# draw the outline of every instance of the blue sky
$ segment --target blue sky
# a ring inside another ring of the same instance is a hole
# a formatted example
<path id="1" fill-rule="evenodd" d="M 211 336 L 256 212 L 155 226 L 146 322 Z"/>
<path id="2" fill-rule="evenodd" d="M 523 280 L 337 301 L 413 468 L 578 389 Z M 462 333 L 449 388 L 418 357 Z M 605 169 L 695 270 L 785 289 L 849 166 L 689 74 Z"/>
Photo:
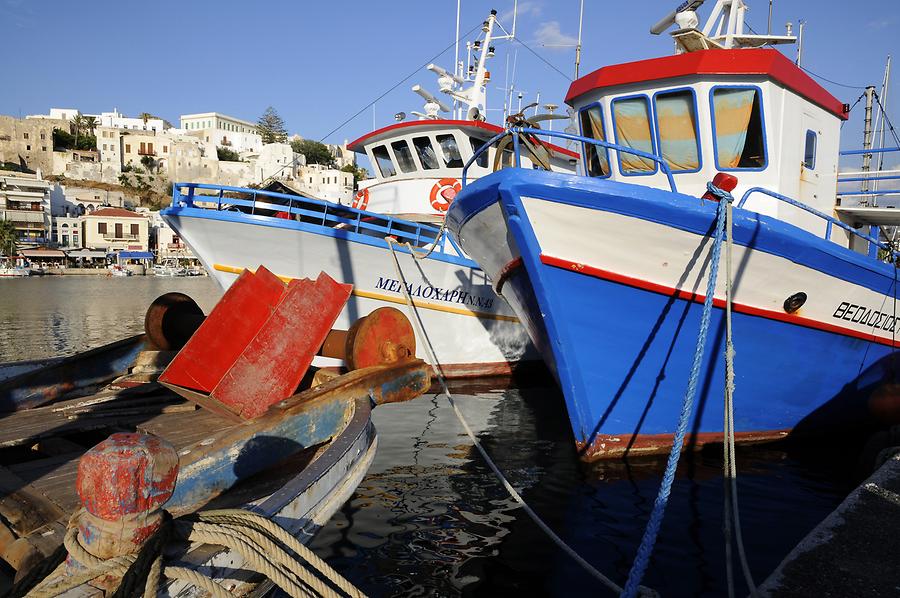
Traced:
<path id="1" fill-rule="evenodd" d="M 254 121 L 269 104 L 279 111 L 290 131 L 317 140 L 454 42 L 456 0 L 331 1 L 201 2 L 160 0 L 152 3 L 93 1 L 0 0 L 0 51 L 5 58 L 0 113 L 14 116 L 46 112 L 51 107 L 72 107 L 88 113 L 118 109 L 128 115 L 149 111 L 177 124 L 179 114 L 216 111 Z M 887 53 L 900 62 L 900 14 L 896 0 L 837 1 L 775 0 L 773 29 L 782 33 L 786 21 L 806 20 L 802 65 L 830 80 L 855 86 L 880 83 Z M 520 0 L 518 36 L 558 70 L 552 69 L 519 44 L 503 42 L 491 64 L 494 80 L 488 92 L 488 107 L 501 108 L 507 71 L 530 102 L 539 91 L 542 102 L 562 103 L 573 70 L 574 48 L 553 46 L 575 43 L 579 0 Z M 673 46 L 668 35 L 650 36 L 647 29 L 679 2 L 586 0 L 582 75 L 606 64 L 670 54 Z M 437 93 L 435 77 L 424 69 L 326 139 L 333 144 L 358 137 L 373 127 L 388 124 L 397 111 L 421 110 L 421 100 L 408 89 L 417 82 Z M 480 24 L 492 7 L 500 11 L 502 23 L 509 26 L 512 0 L 462 0 L 461 32 Z M 759 31 L 765 30 L 768 4 L 765 0 L 751 0 L 750 26 Z M 844 147 L 861 145 L 861 109 L 845 128 Z M 896 65 L 889 114 L 900 127 L 900 65 Z M 840 99 L 851 104 L 862 91 L 821 82 Z M 450 68 L 454 58 L 452 47 L 434 61 Z M 710 0 L 700 10 L 701 24 L 714 3 Z M 786 45 L 784 52 L 793 58 L 796 48 Z"/>

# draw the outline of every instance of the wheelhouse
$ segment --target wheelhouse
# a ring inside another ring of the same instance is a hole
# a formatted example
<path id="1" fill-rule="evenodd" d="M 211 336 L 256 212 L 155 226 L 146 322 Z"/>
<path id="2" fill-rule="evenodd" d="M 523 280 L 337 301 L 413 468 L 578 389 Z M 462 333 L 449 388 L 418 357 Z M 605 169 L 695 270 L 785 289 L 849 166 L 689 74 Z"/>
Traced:
<path id="1" fill-rule="evenodd" d="M 729 172 L 737 177 L 736 197 L 757 186 L 794 198 L 825 213 L 833 214 L 836 193 L 840 124 L 847 118 L 844 105 L 775 49 L 707 49 L 601 68 L 573 82 L 565 100 L 576 110 L 580 134 L 660 156 L 671 170 L 680 192 L 701 196 L 717 172 Z M 582 147 L 584 175 L 668 189 L 668 179 L 653 160 L 588 144 Z M 754 192 L 743 207 L 821 234 L 822 221 L 818 217 L 770 196 Z"/>
<path id="2" fill-rule="evenodd" d="M 467 121 L 426 119 L 395 124 L 372 132 L 349 144 L 349 149 L 366 155 L 371 163 L 373 180 L 364 181 L 353 206 L 382 213 L 401 214 L 442 214 L 458 189 L 464 165 L 472 158 L 475 152 L 504 129 L 481 121 Z M 542 168 L 548 166 L 550 170 L 574 173 L 580 156 L 577 152 L 551 144 L 545 144 L 549 157 L 549 164 L 542 164 L 540 159 L 526 153 L 522 154 L 522 166 L 528 168 Z M 479 157 L 469 170 L 469 176 L 477 177 L 485 175 L 497 168 L 511 167 L 514 163 L 513 152 L 509 148 L 502 150 L 498 158 L 496 147 L 492 147 Z"/>

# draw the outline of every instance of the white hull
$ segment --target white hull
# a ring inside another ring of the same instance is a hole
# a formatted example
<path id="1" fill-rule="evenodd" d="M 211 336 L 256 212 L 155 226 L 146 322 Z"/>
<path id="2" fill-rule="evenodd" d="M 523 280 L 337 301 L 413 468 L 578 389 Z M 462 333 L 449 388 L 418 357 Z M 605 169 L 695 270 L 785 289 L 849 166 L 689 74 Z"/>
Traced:
<path id="1" fill-rule="evenodd" d="M 380 307 L 389 306 L 405 310 L 406 303 L 390 251 L 383 247 L 295 229 L 206 217 L 169 215 L 167 221 L 191 247 L 206 268 L 223 288 L 228 288 L 244 268 L 254 270 L 261 265 L 283 278 L 315 278 L 322 270 L 340 282 L 354 284 L 354 291 L 335 326 L 345 329 L 359 318 Z M 482 270 L 435 259 L 416 260 L 408 254 L 398 251 L 398 258 L 437 359 L 449 375 L 463 376 L 508 373 L 511 362 L 540 359 L 507 303 L 495 295 Z M 427 359 L 423 339 L 418 339 L 417 357 Z"/>

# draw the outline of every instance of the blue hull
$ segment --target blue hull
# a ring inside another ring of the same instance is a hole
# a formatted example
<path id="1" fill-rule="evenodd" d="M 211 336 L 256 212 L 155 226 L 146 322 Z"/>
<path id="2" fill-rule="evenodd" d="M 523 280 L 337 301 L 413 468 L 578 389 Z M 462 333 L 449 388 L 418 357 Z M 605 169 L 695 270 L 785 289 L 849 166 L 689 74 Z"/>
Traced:
<path id="1" fill-rule="evenodd" d="M 675 293 L 666 293 L 544 262 L 520 196 L 592 206 L 591 193 L 545 173 L 507 171 L 496 173 L 465 189 L 451 208 L 447 223 L 458 239 L 461 227 L 473 216 L 498 201 L 523 262 L 503 282 L 502 295 L 513 305 L 561 386 L 577 444 L 586 458 L 668 451 L 688 381 L 703 305 Z M 865 417 L 866 398 L 888 375 L 893 350 L 889 345 L 748 313 L 733 313 L 736 358 L 735 429 L 739 441 L 781 438 L 804 419 L 813 418 L 818 411 L 831 411 L 832 418 Z M 688 442 L 696 444 L 721 440 L 723 427 L 724 351 L 724 310 L 717 307 L 713 311 Z M 666 215 L 653 207 L 662 192 L 654 190 L 647 206 L 640 205 L 640 197 L 629 197 L 627 210 L 633 214 L 647 209 L 658 223 Z M 751 247 L 765 251 L 767 227 L 758 227 L 761 217 L 753 215 L 759 234 Z M 711 204 L 705 226 L 702 212 L 694 215 L 701 231 L 711 229 L 715 209 Z M 805 234 L 813 241 L 811 254 L 820 251 L 820 240 L 798 229 L 797 240 L 802 245 Z M 880 271 L 880 264 L 861 274 L 869 284 Z M 611 194 L 619 188 L 637 186 L 609 183 L 597 185 Z M 551 181 L 545 190 L 538 185 L 542 176 Z M 779 237 L 779 250 L 790 250 Z M 741 230 L 735 229 L 736 243 L 741 241 Z M 804 254 L 801 246 L 793 255 Z M 849 251 L 829 243 L 838 251 Z"/>

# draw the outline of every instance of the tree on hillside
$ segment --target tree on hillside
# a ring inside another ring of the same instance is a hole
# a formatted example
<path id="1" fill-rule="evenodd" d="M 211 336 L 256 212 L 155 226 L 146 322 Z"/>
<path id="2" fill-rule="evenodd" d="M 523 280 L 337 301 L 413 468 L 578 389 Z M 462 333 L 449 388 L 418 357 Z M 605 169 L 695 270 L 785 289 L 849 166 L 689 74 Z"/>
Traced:
<path id="1" fill-rule="evenodd" d="M 227 161 L 240 162 L 242 161 L 238 152 L 225 147 L 217 147 L 217 156 L 219 161 Z"/>
<path id="2" fill-rule="evenodd" d="M 95 134 L 95 129 L 98 124 L 96 117 L 90 116 L 83 117 L 84 128 L 87 133 L 92 136 Z"/>
<path id="3" fill-rule="evenodd" d="M 257 129 L 258 134 L 262 137 L 262 142 L 265 144 L 277 142 L 285 142 L 287 139 L 287 132 L 283 121 L 273 107 L 269 106 L 258 120 Z"/>
<path id="4" fill-rule="evenodd" d="M 335 163 L 334 157 L 327 145 L 317 141 L 304 139 L 302 140 L 295 140 L 291 142 L 291 146 L 294 152 L 306 156 L 306 164 L 318 164 L 330 167 L 333 167 Z"/>
<path id="5" fill-rule="evenodd" d="M 367 169 L 360 167 L 355 164 L 349 163 L 340 168 L 341 171 L 344 172 L 352 173 L 354 181 L 354 188 L 355 190 L 358 186 L 359 181 L 368 178 L 369 175 Z"/>
<path id="6" fill-rule="evenodd" d="M 8 255 L 12 256 L 16 254 L 15 235 L 15 229 L 11 221 L 0 219 L 0 255 Z"/>

